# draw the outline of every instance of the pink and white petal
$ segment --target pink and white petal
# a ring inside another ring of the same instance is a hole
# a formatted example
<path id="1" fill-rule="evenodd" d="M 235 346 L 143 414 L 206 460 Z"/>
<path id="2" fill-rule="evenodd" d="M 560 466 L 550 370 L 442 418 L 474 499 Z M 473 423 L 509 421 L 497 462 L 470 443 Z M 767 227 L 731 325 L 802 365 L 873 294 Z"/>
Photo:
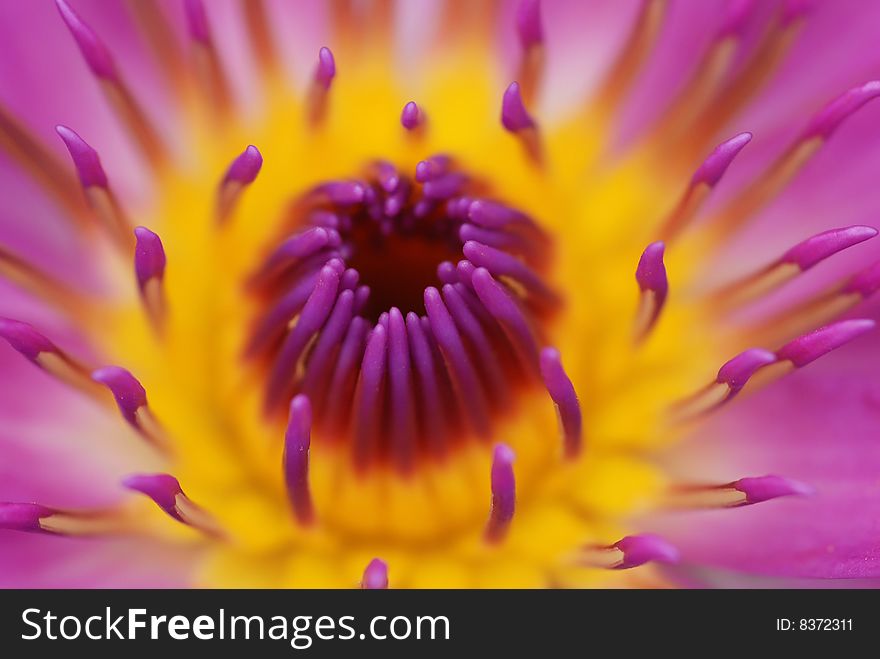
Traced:
<path id="1" fill-rule="evenodd" d="M 830 579 L 771 577 L 700 566 L 678 564 L 660 566 L 659 569 L 668 580 L 680 588 L 700 589 L 711 588 L 734 589 L 880 589 L 880 579 L 873 578 L 865 579 Z"/>
<path id="2" fill-rule="evenodd" d="M 65 25 L 54 2 L 0 2 L 0 40 L 4 45 L 5 55 L 0 61 L 0 99 L 40 137 L 66 161 L 69 157 L 54 131 L 54 125 L 61 123 L 73 127 L 98 151 L 116 189 L 126 196 L 144 199 L 149 193 L 144 167 L 123 128 L 115 117 Z M 166 136 L 170 137 L 175 126 L 175 119 L 168 91 L 124 3 L 95 0 L 70 1 L 71 6 L 96 32 L 110 50 L 135 96 Z"/>
<path id="3" fill-rule="evenodd" d="M 663 533 L 682 550 L 683 562 L 773 576 L 816 578 L 880 578 L 880 443 L 876 439 L 880 422 L 880 387 L 874 366 L 880 356 L 880 341 L 869 335 L 735 405 L 701 429 L 697 438 L 675 451 L 669 462 L 681 477 L 714 482 L 726 482 L 744 475 L 778 473 L 812 485 L 817 490 L 813 497 L 782 499 L 744 508 L 671 514 L 651 522 L 651 529 Z"/>
<path id="4" fill-rule="evenodd" d="M 544 36 L 546 65 L 545 76 L 541 91 L 539 113 L 542 122 L 548 122 L 581 109 L 587 101 L 588 94 L 602 82 L 610 64 L 622 47 L 636 18 L 641 3 L 637 0 L 544 0 L 541 4 L 541 14 Z M 500 85 L 506 86 L 515 76 L 519 66 L 522 50 L 515 27 L 516 13 L 520 0 L 505 0 L 500 5 L 496 27 L 498 46 Z"/>
<path id="5" fill-rule="evenodd" d="M 0 245 L 53 276 L 82 291 L 100 292 L 104 286 L 99 268 L 94 259 L 82 257 L 93 247 L 94 236 L 84 235 L 35 181 L 4 155 L 0 153 L 0 199 L 15 199 L 15 203 L 8 203 L 0 215 Z M 3 302 L 0 313 L 11 315 L 8 295 L 13 295 L 10 285 L 2 280 Z"/>
<path id="6" fill-rule="evenodd" d="M 30 534 L 0 530 L 0 588 L 182 588 L 194 585 L 198 552 L 191 548 L 170 546 L 141 538 L 71 538 Z"/>

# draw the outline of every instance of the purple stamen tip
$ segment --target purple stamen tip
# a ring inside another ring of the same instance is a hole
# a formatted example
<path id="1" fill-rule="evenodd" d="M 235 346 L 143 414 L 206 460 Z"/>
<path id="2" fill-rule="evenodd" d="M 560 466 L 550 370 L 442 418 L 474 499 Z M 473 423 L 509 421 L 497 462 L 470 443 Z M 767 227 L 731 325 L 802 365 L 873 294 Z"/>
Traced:
<path id="1" fill-rule="evenodd" d="M 515 457 L 513 450 L 505 444 L 499 443 L 494 446 L 491 470 L 491 483 L 492 501 L 489 522 L 486 531 L 487 539 L 491 541 L 501 540 L 514 516 L 516 496 L 513 464 Z"/>
<path id="2" fill-rule="evenodd" d="M 720 180 L 735 157 L 752 139 L 752 134 L 748 132 L 743 132 L 718 145 L 695 172 L 692 178 L 692 185 L 703 183 L 711 187 L 715 186 Z"/>
<path id="3" fill-rule="evenodd" d="M 183 494 L 182 489 L 177 479 L 169 474 L 158 473 L 156 474 L 135 474 L 125 477 L 122 481 L 122 485 L 127 489 L 143 493 L 155 502 L 157 506 L 173 518 L 183 522 L 177 509 L 177 497 Z"/>
<path id="4" fill-rule="evenodd" d="M 520 0 L 516 13 L 516 26 L 519 39 L 523 49 L 527 50 L 542 43 L 544 38 L 540 10 L 540 0 Z"/>
<path id="5" fill-rule="evenodd" d="M 420 183 L 425 183 L 435 178 L 437 178 L 449 172 L 452 165 L 452 161 L 448 156 L 442 155 L 436 155 L 417 163 L 415 171 L 415 180 Z"/>
<path id="6" fill-rule="evenodd" d="M 744 351 L 731 359 L 720 368 L 717 375 L 716 382 L 720 384 L 726 384 L 733 394 L 739 392 L 747 383 L 750 378 L 760 369 L 777 361 L 777 356 L 772 352 L 758 348 L 753 348 Z"/>
<path id="7" fill-rule="evenodd" d="M 310 447 L 310 437 L 312 414 L 311 405 L 309 399 L 306 395 L 300 394 L 293 398 L 290 405 L 288 425 L 285 437 L 286 448 L 298 452 L 308 451 Z"/>
<path id="8" fill-rule="evenodd" d="M 135 258 L 135 273 L 140 288 L 144 287 L 150 279 L 156 278 L 161 281 L 164 276 L 166 264 L 166 257 L 162 243 L 158 235 L 145 227 L 139 226 L 134 231 L 136 237 Z"/>
<path id="9" fill-rule="evenodd" d="M 755 0 L 732 0 L 725 10 L 725 14 L 718 32 L 718 39 L 734 36 L 741 36 L 742 32 L 748 23 L 748 20 L 755 5 Z"/>
<path id="10" fill-rule="evenodd" d="M 813 236 L 789 249 L 781 258 L 780 262 L 796 264 L 803 271 L 807 270 L 827 258 L 840 251 L 874 237 L 878 232 L 874 227 L 856 225 L 843 228 L 829 230 Z"/>
<path id="11" fill-rule="evenodd" d="M 43 532 L 40 520 L 55 514 L 55 510 L 38 504 L 27 503 L 0 502 L 0 529 L 30 532 Z"/>
<path id="12" fill-rule="evenodd" d="M 501 118 L 502 123 L 505 129 L 514 133 L 534 127 L 535 123 L 526 110 L 521 96 L 519 84 L 513 81 L 507 88 L 503 96 Z"/>
<path id="13" fill-rule="evenodd" d="M 811 486 L 795 480 L 773 475 L 742 478 L 733 483 L 732 487 L 746 495 L 746 501 L 744 505 L 754 504 L 785 496 L 809 496 L 815 494 L 815 489 Z"/>
<path id="14" fill-rule="evenodd" d="M 431 179 L 432 171 L 432 167 L 430 161 L 421 161 L 417 163 L 415 171 L 415 178 L 417 182 L 424 183 Z"/>
<path id="15" fill-rule="evenodd" d="M 250 145 L 242 153 L 237 156 L 228 169 L 223 179 L 224 183 L 232 181 L 245 185 L 252 183 L 260 172 L 263 162 L 263 158 L 259 150 L 254 145 Z"/>
<path id="16" fill-rule="evenodd" d="M 35 361 L 42 352 L 56 352 L 57 349 L 54 344 L 30 325 L 26 323 L 6 318 L 0 318 L 0 336 L 4 339 L 17 351 L 31 361 Z"/>
<path id="17" fill-rule="evenodd" d="M 476 224 L 486 228 L 498 228 L 503 227 L 511 223 L 523 221 L 525 217 L 522 213 L 495 202 L 484 200 L 477 200 L 470 203 L 467 208 L 467 218 Z"/>
<path id="18" fill-rule="evenodd" d="M 668 292 L 668 281 L 665 266 L 663 260 L 665 245 L 661 240 L 647 246 L 640 258 L 636 272 L 636 279 L 641 291 L 653 291 L 657 297 L 658 304 L 662 304 Z"/>
<path id="19" fill-rule="evenodd" d="M 335 58 L 328 47 L 323 47 L 319 50 L 318 63 L 314 76 L 316 82 L 322 86 L 325 90 L 329 89 L 332 81 L 336 73 Z"/>
<path id="20" fill-rule="evenodd" d="M 94 32 L 71 8 L 65 0 L 56 0 L 56 5 L 65 23 L 70 31 L 89 67 L 94 74 L 100 78 L 107 79 L 116 79 L 116 73 L 114 64 L 109 52 Z"/>
<path id="21" fill-rule="evenodd" d="M 550 395 L 557 407 L 565 436 L 565 447 L 567 456 L 573 456 L 577 454 L 580 448 L 582 432 L 582 417 L 579 401 L 574 386 L 564 370 L 559 351 L 551 346 L 542 350 L 540 354 L 540 371 L 546 387 Z"/>
<path id="22" fill-rule="evenodd" d="M 206 44 L 210 43 L 210 32 L 204 5 L 202 0 L 186 0 L 184 5 L 189 35 L 196 41 Z"/>
<path id="23" fill-rule="evenodd" d="M 115 399 L 120 411 L 125 419 L 133 426 L 138 426 L 136 414 L 139 409 L 147 404 L 146 394 L 145 390 L 138 380 L 128 371 L 118 366 L 108 366 L 96 370 L 92 374 L 92 379 L 97 382 L 103 384 L 109 388 Z"/>
<path id="24" fill-rule="evenodd" d="M 821 110 L 811 121 L 804 132 L 803 139 L 819 137 L 827 140 L 843 121 L 869 101 L 880 95 L 880 80 L 874 80 L 849 90 L 832 101 Z"/>
<path id="25" fill-rule="evenodd" d="M 637 567 L 652 561 L 673 564 L 680 560 L 680 553 L 674 546 L 659 536 L 652 534 L 640 534 L 625 537 L 613 545 L 624 554 L 622 562 L 615 569 L 627 569 Z"/>
<path id="26" fill-rule="evenodd" d="M 285 480 L 291 504 L 298 519 L 305 524 L 314 518 L 309 487 L 309 463 L 310 437 L 312 421 L 312 408 L 308 396 L 300 394 L 292 399 L 289 409 L 288 425 L 286 430 L 283 460 Z"/>
<path id="27" fill-rule="evenodd" d="M 873 264 L 850 279 L 843 289 L 843 293 L 858 293 L 863 297 L 867 297 L 880 289 L 880 260 Z"/>
<path id="28" fill-rule="evenodd" d="M 386 563 L 378 558 L 374 558 L 367 566 L 364 571 L 361 584 L 362 589 L 388 589 L 388 567 Z"/>
<path id="29" fill-rule="evenodd" d="M 104 188 L 108 187 L 108 180 L 102 166 L 97 151 L 90 146 L 74 131 L 62 125 L 57 125 L 56 130 L 57 134 L 62 138 L 71 156 L 81 183 L 84 188 L 95 186 Z"/>
<path id="30" fill-rule="evenodd" d="M 320 187 L 332 203 L 346 206 L 358 204 L 365 200 L 366 190 L 364 185 L 358 182 L 348 181 L 339 181 L 325 184 Z"/>
<path id="31" fill-rule="evenodd" d="M 414 101 L 409 101 L 404 107 L 401 114 L 401 124 L 408 130 L 413 130 L 423 123 L 423 117 L 421 109 Z"/>
<path id="32" fill-rule="evenodd" d="M 868 319 L 854 319 L 840 321 L 821 328 L 795 339 L 778 350 L 776 354 L 778 359 L 790 361 L 799 368 L 804 366 L 833 350 L 840 347 L 875 327 L 875 321 Z"/>

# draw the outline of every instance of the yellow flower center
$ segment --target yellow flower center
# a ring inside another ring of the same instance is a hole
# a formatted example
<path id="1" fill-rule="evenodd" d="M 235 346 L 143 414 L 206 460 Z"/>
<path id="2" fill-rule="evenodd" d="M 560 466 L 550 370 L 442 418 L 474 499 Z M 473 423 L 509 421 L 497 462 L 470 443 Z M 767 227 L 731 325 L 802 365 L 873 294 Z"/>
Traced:
<path id="1" fill-rule="evenodd" d="M 151 409 L 175 443 L 170 472 L 177 476 L 188 496 L 213 514 L 229 537 L 209 544 L 200 578 L 206 586 L 356 586 L 368 560 L 379 555 L 391 565 L 393 586 L 517 586 L 613 584 L 629 577 L 625 573 L 585 569 L 575 562 L 579 546 L 611 543 L 629 531 L 626 518 L 656 503 L 665 486 L 663 473 L 645 455 L 677 438 L 663 415 L 669 404 L 705 383 L 726 354 L 707 337 L 708 323 L 685 297 L 688 255 L 680 252 L 670 273 L 672 296 L 659 327 L 642 346 L 634 346 L 632 330 L 639 294 L 633 275 L 639 255 L 677 190 L 644 153 L 603 167 L 601 123 L 581 115 L 541 128 L 546 160 L 543 168 L 532 164 L 498 122 L 500 88 L 492 71 L 478 65 L 483 55 L 467 52 L 425 78 L 417 96 L 430 112 L 425 137 L 415 140 L 400 127 L 399 116 L 409 92 L 387 75 L 388 61 L 380 54 L 355 64 L 342 58 L 322 125 L 310 128 L 302 98 L 277 84 L 269 85 L 263 109 L 217 123 L 206 107 L 190 106 L 182 151 L 189 159 L 158 177 L 153 204 L 136 212 L 134 220 L 160 233 L 167 253 L 168 323 L 161 341 L 154 336 L 135 297 L 124 298 L 101 330 L 103 346 L 116 362 L 136 373 L 148 393 Z M 490 502 L 491 443 L 468 442 L 443 461 L 423 463 L 407 478 L 388 466 L 357 473 L 347 452 L 313 434 L 310 477 L 317 523 L 305 529 L 292 516 L 280 465 L 285 424 L 268 420 L 261 411 L 265 373 L 241 355 L 260 304 L 244 286 L 275 239 L 291 202 L 321 182 L 356 175 L 378 157 L 412 173 L 418 161 L 436 153 L 450 154 L 466 170 L 488 182 L 495 197 L 531 215 L 555 241 L 554 257 L 546 277 L 565 303 L 546 328 L 549 343 L 559 348 L 583 408 L 585 449 L 576 460 L 564 460 L 553 403 L 544 389 L 532 388 L 493 424 L 493 439 L 508 444 L 516 453 L 517 513 L 505 542 L 489 546 L 482 537 Z M 219 230 L 215 218 L 217 185 L 230 161 L 249 143 L 259 145 L 265 164 L 256 182 L 247 189 L 226 225 Z M 189 530 L 167 530 L 186 541 Z M 146 502 L 144 515 L 162 516 Z"/>

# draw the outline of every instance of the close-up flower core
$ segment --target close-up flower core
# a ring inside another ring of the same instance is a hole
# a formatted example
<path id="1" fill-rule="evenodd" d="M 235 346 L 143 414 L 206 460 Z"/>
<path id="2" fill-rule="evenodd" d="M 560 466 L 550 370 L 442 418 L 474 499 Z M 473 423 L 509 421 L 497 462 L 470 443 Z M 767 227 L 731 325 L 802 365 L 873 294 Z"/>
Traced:
<path id="1" fill-rule="evenodd" d="M 500 2 L 246 2 L 41 0 L 28 9 L 3 1 L 5 23 L 51 26 L 51 52 L 88 92 L 86 108 L 42 107 L 33 119 L 23 109 L 48 97 L 21 83 L 0 86 L 0 135 L 8 200 L 36 219 L 21 238 L 12 224 L 0 226 L 1 335 L 11 347 L 0 358 L 10 397 L 9 447 L 8 483 L 0 492 L 0 535 L 9 547 L 0 564 L 42 555 L 37 584 L 78 583 L 62 566 L 88 565 L 81 551 L 139 565 L 125 577 L 101 567 L 94 583 L 252 587 L 597 587 L 723 584 L 740 572 L 764 578 L 873 577 L 879 556 L 861 523 L 835 537 L 833 506 L 878 496 L 856 467 L 814 454 L 827 473 L 807 459 L 811 425 L 831 443 L 847 433 L 851 417 L 823 424 L 809 372 L 851 368 L 875 324 L 869 297 L 880 287 L 880 268 L 869 263 L 873 203 L 852 201 L 852 213 L 830 183 L 826 207 L 809 196 L 824 185 L 814 171 L 836 170 L 852 148 L 851 171 L 877 155 L 858 132 L 876 142 L 877 63 L 865 62 L 842 76 L 821 69 L 812 88 L 785 67 L 835 10 L 808 2 Z M 819 532 L 800 527 L 759 548 L 777 518 L 812 519 Z M 594 53 L 577 36 L 593 18 L 611 26 Z M 35 444 L 42 432 L 55 457 L 43 468 Z M 583 67 L 592 83 L 566 95 Z M 68 474 L 26 481 L 30 468 Z M 805 445 L 780 437 L 796 422 Z M 68 558 L 52 559 L 54 541 Z"/>

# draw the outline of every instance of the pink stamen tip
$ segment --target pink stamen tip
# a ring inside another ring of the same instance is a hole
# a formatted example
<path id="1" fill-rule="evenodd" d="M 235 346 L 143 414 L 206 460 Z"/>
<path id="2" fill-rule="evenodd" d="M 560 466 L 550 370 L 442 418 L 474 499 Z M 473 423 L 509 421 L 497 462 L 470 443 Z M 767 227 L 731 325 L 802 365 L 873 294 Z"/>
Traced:
<path id="1" fill-rule="evenodd" d="M 717 35 L 718 39 L 734 36 L 739 37 L 747 25 L 755 5 L 755 0 L 732 0 L 726 7 L 724 16 Z"/>
<path id="2" fill-rule="evenodd" d="M 875 327 L 875 321 L 868 319 L 853 319 L 840 321 L 821 328 L 795 339 L 778 350 L 776 354 L 778 359 L 792 362 L 796 367 L 800 368 L 869 331 Z"/>
<path id="3" fill-rule="evenodd" d="M 517 33 L 521 44 L 524 50 L 527 50 L 542 43 L 544 39 L 540 8 L 540 0 L 520 0 L 516 13 L 516 23 Z"/>
<path id="4" fill-rule="evenodd" d="M 802 139 L 817 137 L 827 140 L 844 120 L 868 102 L 880 95 L 880 80 L 874 80 L 849 90 L 836 98 L 827 105 L 817 114 L 813 118 L 804 132 Z"/>
<path id="5" fill-rule="evenodd" d="M 94 186 L 104 188 L 108 187 L 108 180 L 102 166 L 97 151 L 87 144 L 76 132 L 62 125 L 58 125 L 55 130 L 64 142 L 74 163 L 79 178 L 83 187 L 88 188 Z"/>
<path id="6" fill-rule="evenodd" d="M 322 47 L 319 51 L 318 60 L 318 64 L 315 71 L 314 80 L 326 90 L 328 90 L 336 73 L 335 59 L 330 49 L 326 47 Z"/>
<path id="7" fill-rule="evenodd" d="M 713 187 L 718 183 L 736 156 L 752 138 L 752 134 L 748 132 L 743 132 L 718 145 L 695 172 L 692 178 L 692 185 L 703 184 Z"/>
<path id="8" fill-rule="evenodd" d="M 720 368 L 717 375 L 716 382 L 720 384 L 726 384 L 734 395 L 739 392 L 747 383 L 750 378 L 760 369 L 777 361 L 777 356 L 772 352 L 758 348 L 753 348 L 744 351 L 731 359 Z"/>
<path id="9" fill-rule="evenodd" d="M 210 31 L 204 5 L 202 0 L 185 0 L 184 6 L 188 30 L 192 39 L 201 43 L 206 44 L 210 43 Z"/>
<path id="10" fill-rule="evenodd" d="M 135 258 L 135 272 L 138 283 L 141 290 L 152 279 L 163 280 L 166 263 L 166 255 L 161 241 L 158 235 L 145 227 L 139 226 L 134 231 L 136 237 Z"/>
<path id="11" fill-rule="evenodd" d="M 746 495 L 746 502 L 742 505 L 750 505 L 785 496 L 809 496 L 815 494 L 815 489 L 811 486 L 795 480 L 773 475 L 742 478 L 732 483 L 732 487 Z"/>
<path id="12" fill-rule="evenodd" d="M 408 130 L 413 130 L 424 122 L 423 114 L 420 108 L 414 101 L 409 101 L 404 107 L 401 114 L 401 124 Z"/>
<path id="13" fill-rule="evenodd" d="M 418 162 L 415 169 L 415 180 L 420 183 L 426 183 L 436 178 L 438 178 L 448 173 L 452 165 L 451 159 L 443 155 L 437 155 Z"/>
<path id="14" fill-rule="evenodd" d="M 350 181 L 340 181 L 325 184 L 319 187 L 320 191 L 326 194 L 331 203 L 346 206 L 358 204 L 365 200 L 366 188 L 362 183 Z"/>
<path id="15" fill-rule="evenodd" d="M 501 118 L 502 124 L 506 130 L 515 133 L 535 127 L 535 123 L 526 110 L 521 96 L 519 84 L 513 81 L 507 88 L 503 96 Z"/>
<path id="16" fill-rule="evenodd" d="M 572 382 L 564 370 L 559 351 L 552 347 L 545 347 L 540 354 L 540 371 L 546 387 L 558 410 L 565 438 L 565 452 L 567 456 L 574 457 L 580 450 L 582 438 L 582 415 L 578 398 Z"/>
<path id="17" fill-rule="evenodd" d="M 479 200 L 469 203 L 467 210 L 467 218 L 477 225 L 487 228 L 502 228 L 510 224 L 524 221 L 528 218 L 520 212 L 498 203 L 485 200 Z"/>
<path id="18" fill-rule="evenodd" d="M 843 289 L 843 293 L 857 293 L 863 297 L 867 297 L 880 289 L 880 260 L 879 260 L 850 279 Z"/>
<path id="19" fill-rule="evenodd" d="M 311 522 L 313 518 L 313 509 L 309 486 L 309 465 L 310 437 L 312 421 L 312 407 L 307 395 L 299 394 L 292 399 L 289 409 L 289 416 L 285 439 L 283 460 L 285 481 L 291 505 L 298 520 L 303 523 Z"/>
<path id="20" fill-rule="evenodd" d="M 223 182 L 234 182 L 246 185 L 250 184 L 255 180 L 261 169 L 263 162 L 263 158 L 259 150 L 254 145 L 249 145 L 242 153 L 237 156 L 228 169 L 224 177 Z"/>
<path id="21" fill-rule="evenodd" d="M 361 584 L 361 589 L 387 589 L 389 584 L 388 577 L 388 567 L 386 563 L 378 558 L 374 558 L 367 566 L 364 571 Z"/>
<path id="22" fill-rule="evenodd" d="M 803 271 L 807 270 L 827 258 L 838 252 L 874 237 L 878 232 L 874 227 L 856 225 L 843 228 L 829 230 L 811 237 L 788 250 L 779 260 L 784 263 L 792 263 L 796 265 Z"/>
<path id="23" fill-rule="evenodd" d="M 147 402 L 145 390 L 138 380 L 128 371 L 118 366 L 108 366 L 96 370 L 92 374 L 92 379 L 108 387 L 115 399 L 121 413 L 128 423 L 138 428 L 137 412 L 140 408 L 146 406 Z"/>
<path id="24" fill-rule="evenodd" d="M 125 488 L 145 494 L 160 508 L 171 517 L 178 521 L 186 523 L 177 508 L 177 497 L 184 494 L 177 478 L 168 474 L 158 473 L 156 474 L 135 474 L 127 476 L 122 480 L 122 484 Z"/>
<path id="25" fill-rule="evenodd" d="M 493 452 L 493 460 L 491 470 L 491 481 L 492 501 L 489 521 L 486 530 L 486 537 L 491 543 L 503 539 L 514 516 L 516 496 L 515 491 L 515 477 L 513 467 L 515 456 L 513 450 L 505 444 L 500 443 L 495 445 Z"/>
<path id="26" fill-rule="evenodd" d="M 26 323 L 6 318 L 0 318 L 0 336 L 8 342 L 10 346 L 31 361 L 35 361 L 40 354 L 46 352 L 56 352 L 57 348 L 53 343 L 30 325 Z"/>
<path id="27" fill-rule="evenodd" d="M 75 13 L 65 0 L 56 0 L 56 5 L 63 20 L 71 33 L 90 69 L 97 77 L 110 80 L 116 79 L 116 71 L 111 55 L 92 29 Z"/>
<path id="28" fill-rule="evenodd" d="M 663 261 L 665 245 L 661 240 L 647 246 L 639 260 L 636 272 L 636 279 L 641 291 L 651 291 L 655 293 L 658 306 L 662 305 L 668 293 L 668 281 L 665 266 Z"/>
<path id="29" fill-rule="evenodd" d="M 40 526 L 40 520 L 56 513 L 53 509 L 33 503 L 0 502 L 0 529 L 28 532 L 47 532 Z"/>
<path id="30" fill-rule="evenodd" d="M 637 567 L 652 561 L 671 564 L 677 563 L 680 559 L 680 553 L 674 546 L 659 536 L 652 534 L 640 534 L 625 537 L 612 546 L 621 551 L 624 556 L 622 562 L 614 569 L 627 569 Z"/>

